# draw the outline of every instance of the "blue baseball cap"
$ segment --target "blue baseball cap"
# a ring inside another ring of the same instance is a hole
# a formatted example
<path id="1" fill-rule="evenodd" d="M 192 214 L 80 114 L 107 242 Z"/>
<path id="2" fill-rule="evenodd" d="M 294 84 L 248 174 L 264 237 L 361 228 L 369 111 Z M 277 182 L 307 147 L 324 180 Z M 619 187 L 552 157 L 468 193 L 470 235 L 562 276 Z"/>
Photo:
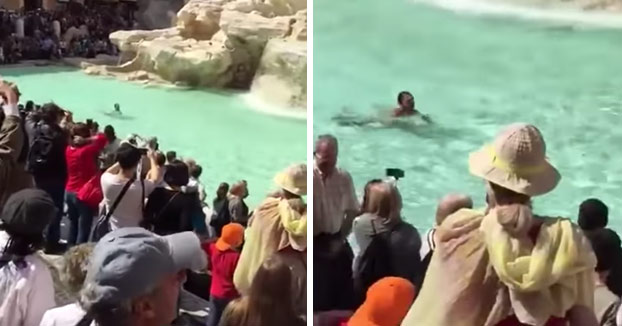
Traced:
<path id="1" fill-rule="evenodd" d="M 193 232 L 185 232 L 164 236 L 160 236 L 140 227 L 130 227 L 115 230 L 102 237 L 94 248 L 85 280 L 85 288 L 89 287 L 95 294 L 92 303 L 113 303 L 134 298 L 145 294 L 162 280 L 166 276 L 186 269 L 195 270 L 202 270 L 206 268 L 207 262 L 198 238 Z"/>

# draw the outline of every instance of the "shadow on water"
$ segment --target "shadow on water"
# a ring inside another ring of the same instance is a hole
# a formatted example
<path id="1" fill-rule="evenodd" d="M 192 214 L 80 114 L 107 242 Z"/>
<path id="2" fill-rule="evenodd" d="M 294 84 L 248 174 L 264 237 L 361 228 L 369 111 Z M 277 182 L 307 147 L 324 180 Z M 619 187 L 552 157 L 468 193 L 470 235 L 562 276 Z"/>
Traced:
<path id="1" fill-rule="evenodd" d="M 129 121 L 137 119 L 133 116 L 128 115 L 124 114 L 120 114 L 116 112 L 112 112 L 108 111 L 107 112 L 103 112 L 104 115 L 111 118 L 115 120 L 124 121 Z"/>
<path id="2" fill-rule="evenodd" d="M 433 119 L 431 123 L 426 122 L 419 117 L 395 118 L 388 118 L 381 115 L 375 116 L 364 116 L 358 115 L 348 110 L 343 110 L 342 113 L 336 115 L 331 118 L 332 122 L 341 127 L 354 129 L 361 132 L 384 132 L 392 130 L 396 130 L 407 135 L 411 135 L 422 140 L 431 141 L 440 146 L 444 146 L 456 141 L 471 143 L 479 143 L 488 137 L 477 128 L 462 127 L 460 128 L 444 125 L 442 121 L 437 121 Z"/>

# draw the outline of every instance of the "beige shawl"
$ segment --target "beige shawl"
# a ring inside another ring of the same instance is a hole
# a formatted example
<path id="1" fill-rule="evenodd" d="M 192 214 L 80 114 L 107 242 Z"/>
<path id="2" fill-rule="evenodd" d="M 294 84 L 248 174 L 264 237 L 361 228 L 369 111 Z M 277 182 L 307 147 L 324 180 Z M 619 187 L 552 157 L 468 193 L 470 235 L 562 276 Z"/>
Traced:
<path id="1" fill-rule="evenodd" d="M 306 212 L 304 202 L 300 199 L 294 199 L 288 200 L 269 197 L 254 212 L 247 229 L 245 243 L 234 276 L 234 283 L 238 291 L 242 294 L 247 294 L 255 274 L 265 259 L 279 251 L 290 246 L 297 251 L 306 251 Z"/>

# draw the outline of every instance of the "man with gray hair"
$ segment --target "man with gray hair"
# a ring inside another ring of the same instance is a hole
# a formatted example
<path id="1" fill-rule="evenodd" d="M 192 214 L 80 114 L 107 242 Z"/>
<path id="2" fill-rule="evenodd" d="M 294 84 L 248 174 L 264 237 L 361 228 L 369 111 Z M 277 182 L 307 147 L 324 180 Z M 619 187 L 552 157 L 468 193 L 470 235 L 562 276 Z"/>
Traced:
<path id="1" fill-rule="evenodd" d="M 336 138 L 331 135 L 321 135 L 316 142 L 314 154 L 313 187 L 314 273 L 314 311 L 323 311 L 339 309 L 352 309 L 354 295 L 352 281 L 352 262 L 354 255 L 346 239 L 351 230 L 353 220 L 359 212 L 359 205 L 351 176 L 348 172 L 337 167 L 338 143 Z"/>
<path id="2" fill-rule="evenodd" d="M 81 310 L 72 309 L 75 318 L 68 324 L 69 316 L 64 316 L 65 325 L 86 326 L 90 325 L 105 326 L 156 326 L 169 325 L 177 317 L 179 292 L 186 277 L 186 270 L 204 270 L 207 265 L 206 258 L 201 249 L 198 237 L 192 232 L 184 232 L 160 237 L 140 227 L 128 227 L 115 230 L 107 234 L 98 242 L 93 251 L 79 302 Z"/>

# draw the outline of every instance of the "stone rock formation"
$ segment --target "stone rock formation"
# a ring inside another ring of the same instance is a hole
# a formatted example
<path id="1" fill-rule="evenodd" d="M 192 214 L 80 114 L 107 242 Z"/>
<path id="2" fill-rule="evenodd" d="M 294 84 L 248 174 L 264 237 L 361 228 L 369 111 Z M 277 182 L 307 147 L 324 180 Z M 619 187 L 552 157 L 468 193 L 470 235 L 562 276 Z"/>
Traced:
<path id="1" fill-rule="evenodd" d="M 190 0 L 177 14 L 176 26 L 164 29 L 145 31 L 119 31 L 111 34 L 109 39 L 121 49 L 121 66 L 96 66 L 84 63 L 85 71 L 90 74 L 117 76 L 126 80 L 145 80 L 152 79 L 197 87 L 207 87 L 249 89 L 268 103 L 280 106 L 306 108 L 306 39 L 307 27 L 306 0 Z"/>
<path id="2" fill-rule="evenodd" d="M 137 0 L 138 11 L 136 13 L 136 17 L 140 28 L 149 29 L 155 29 L 166 28 L 171 26 L 172 19 L 176 14 L 184 5 L 184 0 Z"/>

